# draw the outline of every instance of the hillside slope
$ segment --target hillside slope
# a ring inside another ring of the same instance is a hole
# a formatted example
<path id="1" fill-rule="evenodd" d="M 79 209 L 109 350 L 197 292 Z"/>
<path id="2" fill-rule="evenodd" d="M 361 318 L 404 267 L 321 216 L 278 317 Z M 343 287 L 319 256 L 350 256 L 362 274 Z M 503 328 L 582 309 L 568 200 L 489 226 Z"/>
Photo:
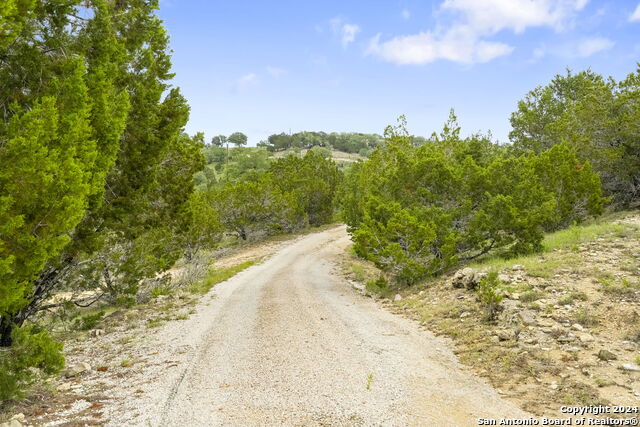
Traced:
<path id="1" fill-rule="evenodd" d="M 526 410 L 538 415 L 558 416 L 561 405 L 639 405 L 640 390 L 640 215 L 636 212 L 620 214 L 583 226 L 577 226 L 545 236 L 544 253 L 509 260 L 488 258 L 443 278 L 408 288 L 396 295 L 393 302 L 388 298 L 382 301 L 392 309 L 415 319 L 426 328 L 452 339 L 459 359 L 501 390 L 503 394 Z M 496 271 L 500 282 L 497 293 L 502 299 L 495 321 L 486 320 L 486 304 L 482 304 L 476 288 L 489 271 Z M 353 280 L 369 281 L 368 292 L 379 297 L 372 281 L 378 273 L 368 263 L 352 258 L 346 263 Z M 386 289 L 386 296 L 390 297 L 395 291 Z"/>

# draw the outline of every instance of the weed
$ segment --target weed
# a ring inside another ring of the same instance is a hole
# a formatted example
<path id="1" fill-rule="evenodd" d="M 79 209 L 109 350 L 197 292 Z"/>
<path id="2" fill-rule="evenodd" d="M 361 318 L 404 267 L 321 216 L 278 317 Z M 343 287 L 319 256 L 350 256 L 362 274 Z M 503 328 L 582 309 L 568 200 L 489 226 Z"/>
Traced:
<path id="1" fill-rule="evenodd" d="M 580 308 L 573 317 L 574 322 L 584 326 L 594 326 L 598 324 L 598 318 L 592 314 L 589 310 L 585 308 Z"/>
<path id="2" fill-rule="evenodd" d="M 93 329 L 100 320 L 104 317 L 105 313 L 103 310 L 98 312 L 94 313 L 83 316 L 75 320 L 77 328 L 81 330 L 88 330 Z"/>
<path id="3" fill-rule="evenodd" d="M 156 298 L 160 296 L 167 296 L 172 294 L 173 290 L 169 286 L 165 285 L 160 285 L 162 286 L 157 286 L 152 289 L 150 293 L 150 294 L 152 298 Z"/>
<path id="4" fill-rule="evenodd" d="M 367 382 L 366 389 L 369 390 L 370 390 L 373 382 L 374 377 L 373 373 L 369 373 L 367 377 Z"/>
<path id="5" fill-rule="evenodd" d="M 601 399 L 597 390 L 586 384 L 578 382 L 572 382 L 562 386 L 563 395 L 562 398 L 564 403 L 568 405 L 585 405 L 583 406 L 605 404 L 608 403 Z"/>
<path id="6" fill-rule="evenodd" d="M 161 326 L 164 322 L 160 320 L 152 320 L 150 319 L 147 323 L 147 328 L 155 328 Z"/>
<path id="7" fill-rule="evenodd" d="M 133 361 L 127 358 L 124 358 L 120 363 L 120 367 L 127 368 L 132 367 L 133 365 Z"/>
<path id="8" fill-rule="evenodd" d="M 533 302 L 543 297 L 543 295 L 540 291 L 534 290 L 529 290 L 520 295 L 520 301 L 527 303 Z"/>
<path id="9" fill-rule="evenodd" d="M 558 304 L 563 305 L 567 305 L 571 304 L 575 301 L 579 300 L 580 301 L 584 301 L 588 300 L 588 296 L 584 292 L 580 291 L 571 291 L 571 292 L 563 297 L 559 300 L 558 299 Z"/>
<path id="10" fill-rule="evenodd" d="M 633 296 L 640 291 L 640 282 L 631 282 L 629 279 L 625 278 L 620 279 L 619 284 L 614 277 L 610 275 L 597 280 L 603 285 L 603 292 L 622 297 L 629 297 Z"/>
<path id="11" fill-rule="evenodd" d="M 356 281 L 361 282 L 365 282 L 366 278 L 366 272 L 363 266 L 356 264 L 351 264 L 350 266 L 351 270 L 353 273 L 356 280 Z"/>
<path id="12" fill-rule="evenodd" d="M 389 290 L 388 281 L 383 277 L 381 275 L 378 279 L 374 280 L 367 281 L 365 285 L 366 289 L 369 293 L 374 294 L 386 295 Z"/>

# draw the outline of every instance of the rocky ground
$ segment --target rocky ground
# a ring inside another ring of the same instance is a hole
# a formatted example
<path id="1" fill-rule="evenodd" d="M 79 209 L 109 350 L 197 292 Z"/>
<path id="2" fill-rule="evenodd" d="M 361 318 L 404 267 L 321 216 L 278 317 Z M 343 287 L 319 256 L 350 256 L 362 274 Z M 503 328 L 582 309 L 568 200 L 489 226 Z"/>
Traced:
<path id="1" fill-rule="evenodd" d="M 529 412 L 542 416 L 558 416 L 560 407 L 604 404 L 638 406 L 640 401 L 640 218 L 637 214 L 628 214 L 610 226 L 597 228 L 595 232 L 571 239 L 578 242 L 543 254 L 516 260 L 482 263 L 460 270 L 445 278 L 418 285 L 382 299 L 381 303 L 396 312 L 413 318 L 426 328 L 451 339 L 458 357 L 479 375 L 487 379 L 507 397 Z M 475 289 L 489 270 L 498 271 L 501 283 L 497 292 L 503 297 L 497 317 L 493 322 L 487 322 L 484 307 L 479 303 Z M 351 258 L 345 265 L 353 281 L 373 279 L 377 273 L 363 262 Z M 367 289 L 356 283 L 367 294 Z"/>

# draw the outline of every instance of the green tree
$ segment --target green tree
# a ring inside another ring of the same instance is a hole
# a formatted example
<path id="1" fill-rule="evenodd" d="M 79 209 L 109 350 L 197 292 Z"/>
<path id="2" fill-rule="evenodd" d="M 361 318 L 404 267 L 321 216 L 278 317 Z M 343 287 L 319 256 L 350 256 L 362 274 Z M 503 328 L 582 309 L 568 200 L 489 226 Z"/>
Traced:
<path id="1" fill-rule="evenodd" d="M 220 216 L 220 220 L 225 228 L 236 233 L 243 240 L 254 240 L 267 235 L 289 232 L 302 228 L 307 224 L 306 217 L 295 196 L 281 191 L 268 179 L 264 179 L 258 182 L 241 182 L 227 185 L 214 193 L 211 197 L 212 204 Z"/>
<path id="2" fill-rule="evenodd" d="M 333 218 L 336 208 L 336 197 L 337 189 L 341 175 L 334 162 L 329 158 L 325 158 L 322 154 L 310 149 L 303 158 L 291 155 L 273 162 L 269 171 L 274 185 L 278 187 L 282 192 L 294 194 L 307 215 L 311 225 L 318 225 L 330 222 Z"/>
<path id="3" fill-rule="evenodd" d="M 227 137 L 224 135 L 217 135 L 212 138 L 211 143 L 214 147 L 222 147 L 226 144 L 227 140 Z"/>
<path id="4" fill-rule="evenodd" d="M 506 254 L 526 253 L 540 249 L 544 230 L 555 228 L 603 210 L 598 177 L 586 163 L 578 169 L 575 155 L 567 146 L 560 146 L 542 155 L 510 156 L 508 151 L 479 134 L 462 140 L 456 116 L 452 113 L 442 132 L 432 136 L 429 142 L 416 147 L 406 131 L 403 119 L 397 128 L 387 128 L 385 145 L 373 152 L 369 160 L 355 166 L 347 175 L 340 193 L 344 219 L 353 237 L 355 251 L 392 274 L 399 283 L 411 284 L 427 276 L 437 275 L 459 262 L 476 258 L 491 251 L 501 251 Z"/>
<path id="5" fill-rule="evenodd" d="M 239 147 L 243 146 L 247 144 L 247 136 L 241 132 L 235 132 L 228 136 L 228 141 L 235 145 Z"/>
<path id="6" fill-rule="evenodd" d="M 141 278 L 154 277 L 171 266 L 177 257 L 193 246 L 193 240 L 183 236 L 196 233 L 198 218 L 192 210 L 193 174 L 204 166 L 202 134 L 190 138 L 182 132 L 190 110 L 179 91 L 168 86 L 172 76 L 167 34 L 155 12 L 157 1 L 66 0 L 59 2 L 14 2 L 4 10 L 19 11 L 21 36 L 0 45 L 0 105 L 5 113 L 0 124 L 0 162 L 12 165 L 0 172 L 0 345 L 10 349 L 2 357 L 13 351 L 16 332 L 53 292 L 64 287 L 94 288 L 99 283 L 116 300 L 121 292 L 133 294 Z M 91 19 L 77 20 L 77 9 L 83 6 L 92 10 Z M 4 32 L 7 16 L 0 21 Z"/>
<path id="7" fill-rule="evenodd" d="M 516 151 L 540 153 L 558 144 L 566 143 L 576 154 L 578 158 L 589 162 L 600 175 L 605 194 L 612 197 L 617 205 L 625 205 L 640 197 L 639 179 L 640 169 L 637 161 L 638 145 L 633 123 L 637 116 L 638 95 L 637 74 L 632 74 L 624 81 L 618 83 L 587 70 L 575 74 L 567 71 L 566 75 L 556 75 L 549 85 L 539 87 L 530 92 L 518 104 L 518 110 L 511 115 L 512 130 L 510 136 Z"/>

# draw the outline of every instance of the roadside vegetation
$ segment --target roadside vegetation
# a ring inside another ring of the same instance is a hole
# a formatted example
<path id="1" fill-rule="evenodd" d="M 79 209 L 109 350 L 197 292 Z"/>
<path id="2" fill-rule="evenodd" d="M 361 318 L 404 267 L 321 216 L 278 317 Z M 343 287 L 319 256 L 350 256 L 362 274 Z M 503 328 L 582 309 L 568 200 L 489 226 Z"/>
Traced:
<path id="1" fill-rule="evenodd" d="M 243 132 L 214 136 L 208 144 L 203 134 L 188 135 L 184 130 L 190 113 L 187 101 L 173 85 L 168 35 L 156 13 L 159 1 L 64 1 L 6 0 L 0 8 L 0 363 L 0 400 L 5 404 L 27 396 L 31 386 L 64 369 L 63 342 L 71 334 L 85 338 L 112 323 L 155 328 L 170 320 L 185 319 L 196 299 L 261 257 L 220 267 L 211 264 L 232 249 L 344 220 L 354 241 L 349 270 L 366 293 L 392 298 L 426 325 L 457 340 L 463 362 L 489 370 L 490 363 L 499 367 L 493 379 L 522 378 L 522 384 L 546 384 L 567 403 L 591 404 L 607 399 L 595 391 L 621 386 L 635 368 L 640 333 L 636 311 L 640 289 L 636 217 L 626 212 L 596 220 L 601 214 L 637 208 L 640 197 L 640 70 L 617 82 L 589 71 L 556 76 L 551 82 L 528 93 L 511 116 L 511 145 L 498 144 L 488 133 L 463 137 L 453 110 L 442 131 L 427 138 L 408 135 L 403 117 L 383 134 L 306 132 L 275 134 L 251 148 Z M 581 347 L 596 351 L 599 362 L 623 360 L 631 367 L 616 377 L 580 354 Z M 576 381 L 574 375 L 563 376 L 557 360 L 572 361 L 589 381 Z M 609 348 L 619 345 L 634 354 L 617 354 Z M 121 369 L 137 362 L 123 355 Z"/>
<path id="2" fill-rule="evenodd" d="M 282 234 L 297 232 L 334 221 L 336 192 L 342 172 L 321 147 L 275 159 L 265 148 L 246 148 L 247 136 L 237 131 L 223 140 L 236 146 L 232 148 L 206 145 L 203 134 L 188 135 L 183 131 L 189 116 L 188 102 L 173 85 L 168 35 L 156 13 L 158 1 L 10 1 L 0 9 L 0 106 L 3 112 L 0 122 L 0 255 L 0 398 L 3 404 L 25 396 L 31 385 L 65 368 L 60 330 L 92 330 L 114 311 L 133 309 L 154 299 L 191 292 L 200 294 L 251 264 L 212 269 L 212 263 L 230 248 Z M 149 318 L 149 326 L 158 326 L 164 319 Z"/>
<path id="3" fill-rule="evenodd" d="M 478 135 L 462 138 L 453 112 L 441 133 L 435 134 L 424 145 L 414 144 L 404 129 L 404 123 L 386 130 L 387 143 L 347 172 L 341 192 L 343 216 L 353 237 L 353 245 L 344 267 L 354 286 L 398 312 L 414 318 L 428 329 L 452 339 L 459 358 L 523 408 L 538 415 L 557 416 L 560 405 L 637 404 L 640 345 L 638 334 L 640 294 L 640 217 L 638 213 L 640 173 L 640 149 L 637 125 L 640 115 L 640 72 L 633 73 L 620 83 L 587 71 L 556 76 L 550 84 L 529 92 L 512 115 L 511 145 L 496 145 L 488 136 Z"/>

